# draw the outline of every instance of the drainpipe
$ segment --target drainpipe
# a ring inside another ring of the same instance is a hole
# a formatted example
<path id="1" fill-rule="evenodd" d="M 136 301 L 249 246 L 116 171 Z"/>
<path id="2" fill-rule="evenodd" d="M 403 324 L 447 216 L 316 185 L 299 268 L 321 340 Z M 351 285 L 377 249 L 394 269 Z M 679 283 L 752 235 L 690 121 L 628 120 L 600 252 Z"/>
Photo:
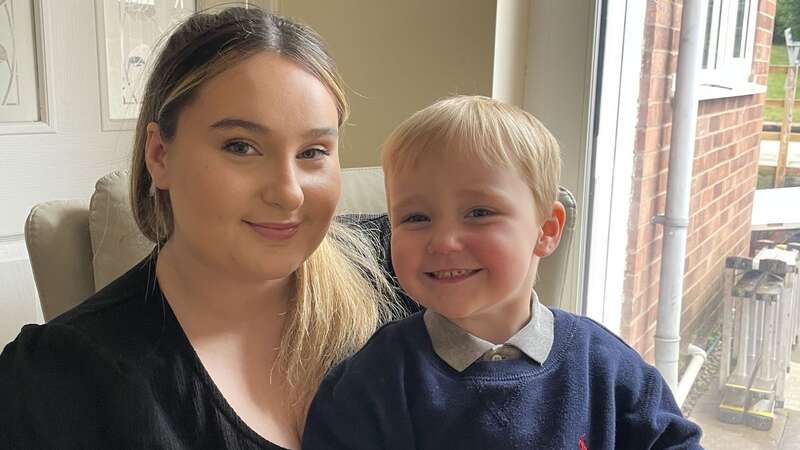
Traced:
<path id="1" fill-rule="evenodd" d="M 690 362 L 684 372 L 683 377 L 681 379 L 675 392 L 675 399 L 679 408 L 681 408 L 690 391 L 695 380 L 707 357 L 707 353 L 702 349 L 692 344 L 688 345 L 688 352 L 691 357 Z"/>
<path id="2" fill-rule="evenodd" d="M 656 366 L 673 392 L 677 392 L 678 380 L 678 364 L 680 345 L 680 324 L 687 231 L 688 227 L 698 103 L 698 91 L 705 20 L 706 0 L 684 0 L 681 20 L 680 41 L 673 109 L 665 215 L 653 217 L 653 221 L 664 226 L 661 264 L 657 324 L 655 340 L 655 358 Z"/>

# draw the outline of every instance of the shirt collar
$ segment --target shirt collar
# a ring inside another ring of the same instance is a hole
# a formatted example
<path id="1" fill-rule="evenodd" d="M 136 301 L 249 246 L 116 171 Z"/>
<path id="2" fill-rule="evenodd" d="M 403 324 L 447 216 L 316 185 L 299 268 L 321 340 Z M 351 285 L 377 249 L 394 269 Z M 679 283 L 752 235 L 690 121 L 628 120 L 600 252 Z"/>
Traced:
<path id="1" fill-rule="evenodd" d="M 440 314 L 428 308 L 424 314 L 424 322 L 436 354 L 456 371 L 461 372 L 483 356 L 487 351 L 500 347 L 473 335 L 462 329 Z M 552 347 L 554 335 L 554 322 L 553 313 L 546 307 L 539 302 L 537 294 L 533 292 L 531 298 L 531 306 L 532 316 L 530 321 L 504 344 L 513 346 L 538 363 L 543 364 L 546 360 Z"/>

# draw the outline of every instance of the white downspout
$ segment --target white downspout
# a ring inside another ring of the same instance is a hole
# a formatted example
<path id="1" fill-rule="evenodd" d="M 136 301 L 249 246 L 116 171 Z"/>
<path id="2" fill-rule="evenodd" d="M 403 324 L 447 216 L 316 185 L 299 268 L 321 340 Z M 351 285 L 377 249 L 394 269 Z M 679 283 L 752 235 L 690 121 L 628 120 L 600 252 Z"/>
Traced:
<path id="1" fill-rule="evenodd" d="M 673 110 L 665 216 L 655 216 L 654 221 L 664 226 L 660 279 L 657 324 L 655 343 L 655 358 L 656 366 L 673 392 L 677 392 L 678 380 L 678 364 L 680 345 L 680 326 L 684 270 L 692 175 L 698 104 L 699 75 L 703 45 L 706 0 L 684 0 L 681 21 L 680 40 Z"/>
<path id="2" fill-rule="evenodd" d="M 679 408 L 682 407 L 693 385 L 695 380 L 701 369 L 706 359 L 707 355 L 704 350 L 692 344 L 688 345 L 688 352 L 691 357 L 690 362 L 686 368 L 675 392 L 675 399 Z"/>

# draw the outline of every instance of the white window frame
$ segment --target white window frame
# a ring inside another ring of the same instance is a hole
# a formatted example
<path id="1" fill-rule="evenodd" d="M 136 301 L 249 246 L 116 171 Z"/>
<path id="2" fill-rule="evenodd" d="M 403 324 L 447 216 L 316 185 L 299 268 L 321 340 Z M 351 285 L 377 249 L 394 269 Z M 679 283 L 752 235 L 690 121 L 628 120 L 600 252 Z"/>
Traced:
<path id="1" fill-rule="evenodd" d="M 739 0 L 708 0 L 707 11 L 710 7 L 711 17 L 705 17 L 708 25 L 704 37 L 704 54 L 701 60 L 701 85 L 706 86 L 727 89 L 735 89 L 751 83 L 752 65 L 759 5 L 759 0 L 744 0 L 743 24 L 739 56 L 734 56 Z M 707 57 L 705 50 L 705 41 L 709 42 Z"/>

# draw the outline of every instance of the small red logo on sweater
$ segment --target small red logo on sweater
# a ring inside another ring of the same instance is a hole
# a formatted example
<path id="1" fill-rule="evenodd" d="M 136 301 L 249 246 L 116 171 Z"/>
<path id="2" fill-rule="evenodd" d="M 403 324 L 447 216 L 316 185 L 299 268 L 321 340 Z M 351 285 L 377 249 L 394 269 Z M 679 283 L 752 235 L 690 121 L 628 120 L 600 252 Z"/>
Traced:
<path id="1" fill-rule="evenodd" d="M 579 450 L 588 450 L 588 448 L 585 442 L 585 440 L 584 436 L 581 436 L 579 439 Z"/>

